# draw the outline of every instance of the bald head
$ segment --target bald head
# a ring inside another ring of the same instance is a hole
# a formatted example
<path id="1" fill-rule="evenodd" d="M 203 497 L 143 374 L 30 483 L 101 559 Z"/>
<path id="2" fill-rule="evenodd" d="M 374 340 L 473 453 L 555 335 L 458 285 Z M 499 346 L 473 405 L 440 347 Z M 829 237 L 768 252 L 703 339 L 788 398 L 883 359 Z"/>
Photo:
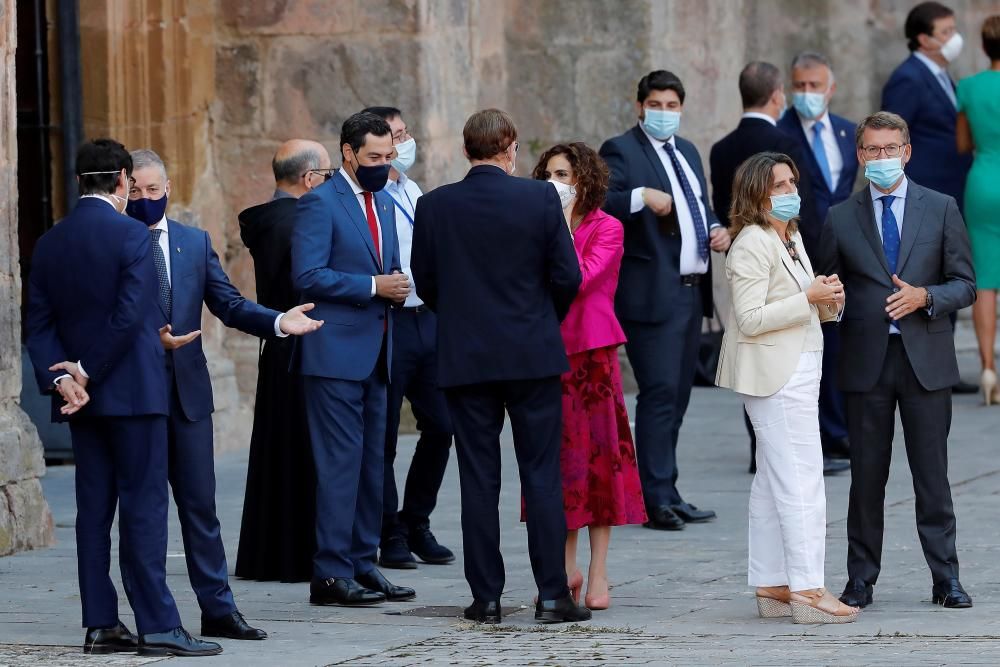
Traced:
<path id="1" fill-rule="evenodd" d="M 293 139 L 285 142 L 279 147 L 272 160 L 272 167 L 277 188 L 297 197 L 302 195 L 323 182 L 323 174 L 316 174 L 313 170 L 330 170 L 331 161 L 327 150 L 318 142 L 301 139 Z"/>

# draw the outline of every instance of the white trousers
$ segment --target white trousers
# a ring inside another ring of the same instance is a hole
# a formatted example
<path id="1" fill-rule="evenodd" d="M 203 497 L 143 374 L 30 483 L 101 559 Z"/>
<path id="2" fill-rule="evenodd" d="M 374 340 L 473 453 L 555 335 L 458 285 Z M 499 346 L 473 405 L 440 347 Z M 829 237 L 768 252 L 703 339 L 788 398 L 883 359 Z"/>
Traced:
<path id="1" fill-rule="evenodd" d="M 802 352 L 796 370 L 786 384 L 775 394 L 765 397 L 744 396 L 745 405 L 757 438 L 756 461 L 757 471 L 752 484 L 749 503 L 749 554 L 748 583 L 752 586 L 787 586 L 794 591 L 824 587 L 826 508 L 822 453 L 818 419 L 818 402 L 822 365 L 822 352 Z"/>

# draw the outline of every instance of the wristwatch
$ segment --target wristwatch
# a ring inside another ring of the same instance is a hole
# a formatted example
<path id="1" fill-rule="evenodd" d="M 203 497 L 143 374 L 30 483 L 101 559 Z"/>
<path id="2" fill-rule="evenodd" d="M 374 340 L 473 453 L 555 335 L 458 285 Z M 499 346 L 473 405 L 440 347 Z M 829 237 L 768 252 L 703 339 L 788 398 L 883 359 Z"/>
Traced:
<path id="1" fill-rule="evenodd" d="M 931 311 L 933 308 L 933 297 L 931 292 L 925 288 L 925 292 L 926 294 L 924 307 L 927 311 Z"/>

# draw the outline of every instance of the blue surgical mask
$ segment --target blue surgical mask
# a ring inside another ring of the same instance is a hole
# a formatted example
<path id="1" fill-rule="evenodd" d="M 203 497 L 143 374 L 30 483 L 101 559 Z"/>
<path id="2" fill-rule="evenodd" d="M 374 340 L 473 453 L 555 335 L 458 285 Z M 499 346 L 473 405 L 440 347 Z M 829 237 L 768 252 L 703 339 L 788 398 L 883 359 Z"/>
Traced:
<path id="1" fill-rule="evenodd" d="M 411 138 L 396 145 L 397 157 L 391 161 L 391 165 L 399 172 L 404 173 L 414 164 L 416 155 L 416 146 L 415 139 Z"/>
<path id="2" fill-rule="evenodd" d="M 681 117 L 681 112 L 656 109 L 645 109 L 642 124 L 646 132 L 655 138 L 661 141 L 666 141 L 676 133 L 679 128 Z"/>
<path id="3" fill-rule="evenodd" d="M 770 198 L 772 208 L 769 215 L 782 222 L 786 222 L 798 216 L 800 211 L 801 198 L 797 192 L 778 195 L 771 195 Z"/>
<path id="4" fill-rule="evenodd" d="M 893 186 L 900 178 L 904 172 L 901 156 L 883 159 L 866 161 L 865 166 L 865 177 L 875 185 L 883 189 L 887 189 Z"/>
<path id="5" fill-rule="evenodd" d="M 168 195 L 164 195 L 158 199 L 142 198 L 128 201 L 125 211 L 127 215 L 142 222 L 148 226 L 152 226 L 158 224 L 163 218 L 168 201 Z"/>
<path id="6" fill-rule="evenodd" d="M 823 115 L 826 109 L 826 97 L 824 93 L 803 92 L 805 93 L 793 93 L 792 102 L 795 109 L 800 116 L 808 120 L 816 119 Z"/>

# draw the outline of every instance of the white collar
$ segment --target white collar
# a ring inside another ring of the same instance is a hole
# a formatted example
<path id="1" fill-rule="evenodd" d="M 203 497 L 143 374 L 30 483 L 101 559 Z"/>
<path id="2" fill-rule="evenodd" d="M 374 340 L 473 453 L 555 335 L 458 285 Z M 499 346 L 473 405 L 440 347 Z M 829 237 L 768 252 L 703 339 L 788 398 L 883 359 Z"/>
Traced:
<path id="1" fill-rule="evenodd" d="M 339 170 L 344 176 L 352 188 L 355 195 L 361 195 L 365 192 L 363 188 L 356 182 L 349 172 L 347 172 L 342 166 Z"/>
<path id="2" fill-rule="evenodd" d="M 677 135 L 672 135 L 666 140 L 657 139 L 647 132 L 640 121 L 639 126 L 642 131 L 650 142 L 655 147 L 661 147 L 668 143 L 672 146 L 676 147 L 675 136 Z"/>
<path id="3" fill-rule="evenodd" d="M 744 112 L 741 117 L 741 119 L 746 119 L 748 118 L 764 120 L 773 126 L 776 126 L 777 123 L 775 119 L 769 115 L 759 112 Z"/>
<path id="4" fill-rule="evenodd" d="M 903 179 L 896 188 L 896 189 L 889 193 L 884 193 L 878 190 L 870 183 L 869 184 L 870 191 L 873 201 L 885 196 L 892 196 L 901 199 L 906 199 L 908 188 L 908 178 L 904 175 Z"/>
<path id="5" fill-rule="evenodd" d="M 117 213 L 117 206 L 110 196 L 102 194 L 97 193 L 93 193 L 89 194 L 80 195 L 80 199 L 89 198 L 93 198 L 102 200 L 106 202 L 114 208 Z"/>
<path id="6" fill-rule="evenodd" d="M 795 112 L 799 118 L 803 127 L 807 134 L 812 131 L 813 126 L 818 122 L 822 122 L 825 129 L 830 129 L 832 132 L 832 125 L 829 116 L 828 110 L 825 110 L 823 114 L 819 118 L 811 119 L 807 119 Z"/>
<path id="7" fill-rule="evenodd" d="M 943 72 L 947 74 L 946 70 L 926 55 L 919 51 L 913 51 L 913 55 L 921 61 L 931 72 L 936 78 Z"/>

